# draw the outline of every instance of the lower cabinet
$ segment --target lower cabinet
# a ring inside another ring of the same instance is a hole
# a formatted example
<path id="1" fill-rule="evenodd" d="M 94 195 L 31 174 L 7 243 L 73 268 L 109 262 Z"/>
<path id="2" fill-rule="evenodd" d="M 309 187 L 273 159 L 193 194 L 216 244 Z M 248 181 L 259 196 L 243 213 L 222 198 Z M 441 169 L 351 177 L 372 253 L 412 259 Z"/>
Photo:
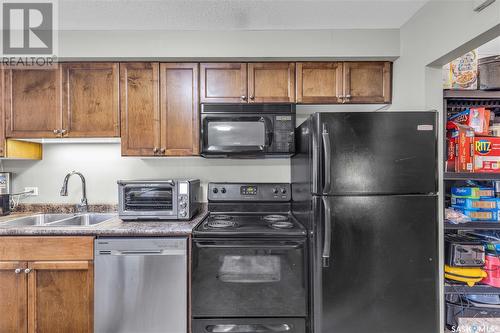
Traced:
<path id="1" fill-rule="evenodd" d="M 0 237 L 0 314 L 0 332 L 38 332 L 42 333 L 63 332 L 89 333 L 93 331 L 93 237 Z"/>

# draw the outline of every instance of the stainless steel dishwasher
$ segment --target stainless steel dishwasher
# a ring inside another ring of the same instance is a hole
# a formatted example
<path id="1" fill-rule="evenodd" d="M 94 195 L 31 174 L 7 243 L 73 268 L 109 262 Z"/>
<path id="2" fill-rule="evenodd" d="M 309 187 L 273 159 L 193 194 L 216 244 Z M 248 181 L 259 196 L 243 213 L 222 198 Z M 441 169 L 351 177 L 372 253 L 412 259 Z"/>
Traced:
<path id="1" fill-rule="evenodd" d="M 187 333 L 187 302 L 188 298 L 187 283 L 187 238 L 98 238 L 95 242 L 94 321 L 94 333 Z"/>

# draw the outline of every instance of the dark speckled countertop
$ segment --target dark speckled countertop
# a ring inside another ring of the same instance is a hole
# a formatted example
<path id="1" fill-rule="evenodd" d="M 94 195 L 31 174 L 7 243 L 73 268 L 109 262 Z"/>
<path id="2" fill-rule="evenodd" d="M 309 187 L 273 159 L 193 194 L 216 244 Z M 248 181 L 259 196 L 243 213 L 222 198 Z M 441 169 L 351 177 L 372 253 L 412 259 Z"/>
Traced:
<path id="1" fill-rule="evenodd" d="M 198 214 L 188 221 L 181 221 L 171 220 L 167 222 L 158 221 L 125 222 L 117 217 L 103 223 L 93 226 L 81 227 L 83 226 L 60 226 L 56 227 L 44 226 L 26 226 L 22 227 L 16 226 L 2 226 L 3 222 L 6 222 L 15 218 L 40 213 L 40 210 L 26 211 L 25 209 L 0 218 L 0 236 L 4 235 L 19 236 L 39 235 L 52 236 L 85 235 L 104 236 L 120 236 L 124 237 L 131 236 L 171 236 L 190 235 L 193 228 L 197 226 L 208 214 L 207 205 L 203 204 Z"/>

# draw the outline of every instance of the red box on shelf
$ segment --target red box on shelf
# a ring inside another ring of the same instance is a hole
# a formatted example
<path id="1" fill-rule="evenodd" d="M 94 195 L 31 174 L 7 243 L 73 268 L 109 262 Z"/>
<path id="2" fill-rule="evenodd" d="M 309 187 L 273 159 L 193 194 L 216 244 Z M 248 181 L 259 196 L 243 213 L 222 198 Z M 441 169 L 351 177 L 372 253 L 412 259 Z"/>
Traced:
<path id="1" fill-rule="evenodd" d="M 446 165 L 447 171 L 462 172 L 474 172 L 474 131 L 471 127 L 449 121 L 447 126 L 448 159 Z M 450 149 L 454 149 L 454 155 L 449 153 Z M 450 168 L 454 167 L 454 169 Z"/>
<path id="2" fill-rule="evenodd" d="M 500 173 L 500 137 L 476 137 L 474 140 L 475 153 L 474 160 L 474 168 L 475 172 L 490 173 Z"/>

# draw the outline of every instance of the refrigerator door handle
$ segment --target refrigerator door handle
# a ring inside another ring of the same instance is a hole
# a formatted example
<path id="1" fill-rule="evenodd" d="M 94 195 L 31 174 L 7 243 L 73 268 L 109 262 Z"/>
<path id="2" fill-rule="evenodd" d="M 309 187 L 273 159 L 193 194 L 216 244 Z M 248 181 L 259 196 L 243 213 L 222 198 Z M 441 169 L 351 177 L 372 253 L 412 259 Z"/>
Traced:
<path id="1" fill-rule="evenodd" d="M 322 135 L 324 154 L 324 182 L 323 193 L 325 194 L 330 192 L 331 180 L 331 149 L 329 132 L 325 123 L 323 123 Z"/>
<path id="2" fill-rule="evenodd" d="M 328 197 L 322 197 L 323 204 L 325 209 L 324 214 L 324 240 L 322 258 L 322 267 L 329 267 L 330 260 L 331 244 L 332 230 L 331 209 Z"/>

